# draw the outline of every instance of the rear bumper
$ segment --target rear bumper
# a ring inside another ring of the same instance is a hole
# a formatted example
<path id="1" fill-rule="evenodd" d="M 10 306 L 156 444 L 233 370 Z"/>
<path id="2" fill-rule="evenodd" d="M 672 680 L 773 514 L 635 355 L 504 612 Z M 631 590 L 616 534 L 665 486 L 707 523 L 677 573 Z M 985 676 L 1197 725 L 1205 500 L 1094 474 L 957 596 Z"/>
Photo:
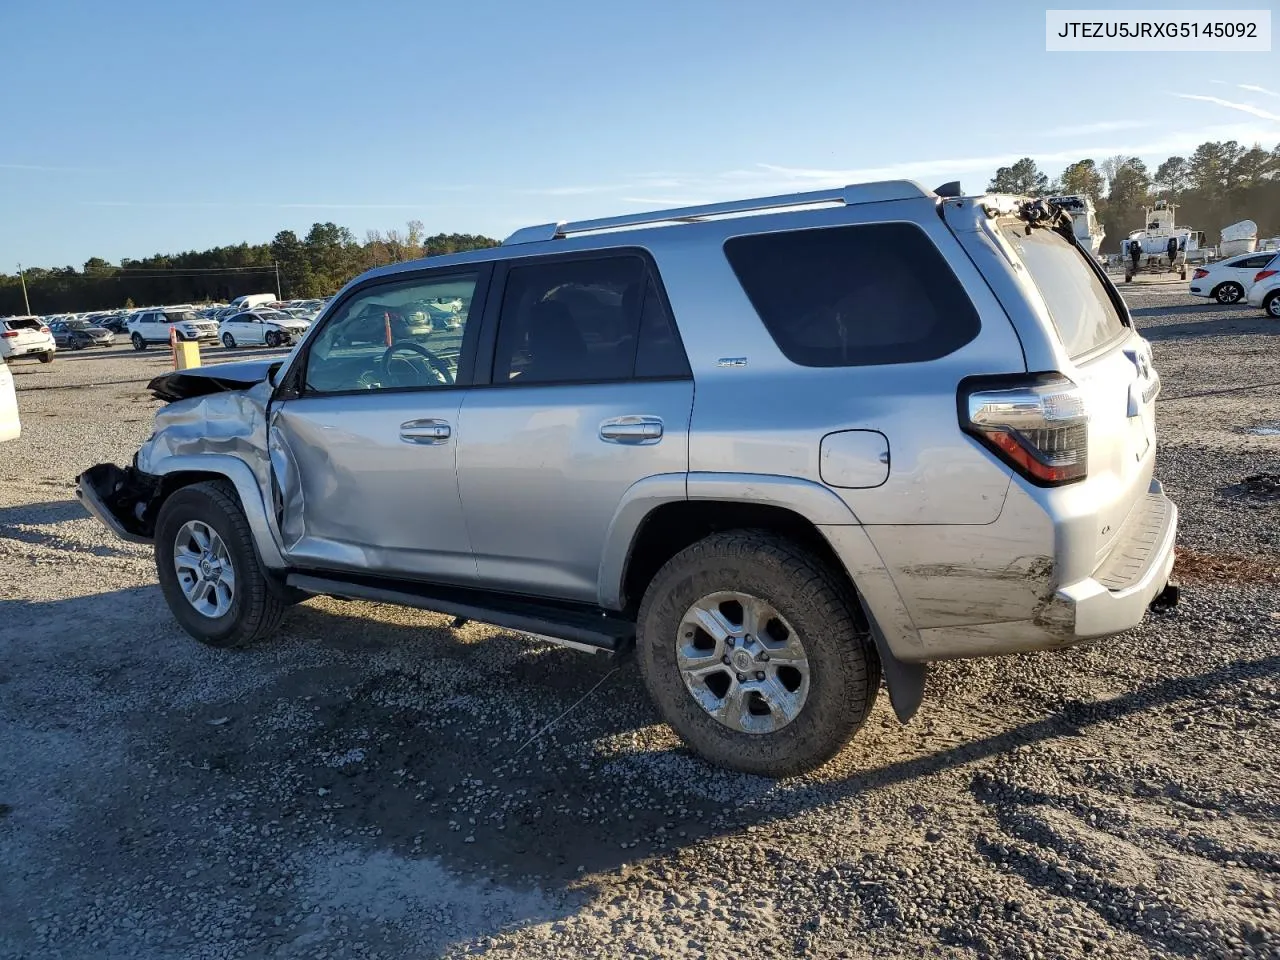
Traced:
<path id="1" fill-rule="evenodd" d="M 928 659 L 946 659 L 997 655 L 1060 648 L 1093 638 L 1115 635 L 1136 626 L 1169 583 L 1174 563 L 1178 513 L 1176 506 L 1165 496 L 1159 481 L 1153 481 L 1149 492 L 1127 522 L 1112 552 L 1091 576 L 1057 588 L 1042 600 L 1031 619 L 925 629 L 919 632 Z"/>
<path id="2" fill-rule="evenodd" d="M 45 343 L 13 345 L 1 350 L 0 355 L 8 359 L 12 359 L 30 356 L 37 356 L 47 353 L 54 353 L 57 348 L 55 342 L 51 340 Z"/>

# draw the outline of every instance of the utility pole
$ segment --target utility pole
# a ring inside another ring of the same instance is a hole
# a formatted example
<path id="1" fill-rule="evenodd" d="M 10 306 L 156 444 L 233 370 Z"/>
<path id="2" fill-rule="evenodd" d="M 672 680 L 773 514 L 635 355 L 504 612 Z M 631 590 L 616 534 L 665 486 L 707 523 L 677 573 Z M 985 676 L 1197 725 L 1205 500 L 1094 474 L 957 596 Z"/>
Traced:
<path id="1" fill-rule="evenodd" d="M 278 302 L 282 300 L 279 273 L 279 268 L 278 261 L 273 261 L 273 265 L 275 269 L 275 278 L 277 298 Z"/>
<path id="2" fill-rule="evenodd" d="M 31 313 L 26 286 L 25 285 L 25 278 L 21 264 L 19 262 L 18 269 L 23 295 L 26 314 L 30 315 Z"/>

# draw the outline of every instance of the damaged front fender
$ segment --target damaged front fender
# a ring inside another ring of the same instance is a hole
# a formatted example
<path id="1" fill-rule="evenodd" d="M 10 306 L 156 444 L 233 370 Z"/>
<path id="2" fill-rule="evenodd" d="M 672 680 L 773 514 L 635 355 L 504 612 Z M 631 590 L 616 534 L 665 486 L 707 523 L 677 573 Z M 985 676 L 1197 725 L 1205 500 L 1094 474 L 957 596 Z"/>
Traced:
<path id="1" fill-rule="evenodd" d="M 154 431 L 135 456 L 132 468 L 100 463 L 78 477 L 77 495 L 89 511 L 121 538 L 138 542 L 149 542 L 153 536 L 156 517 L 166 495 L 186 484 L 215 476 L 228 480 L 234 485 L 264 566 L 283 570 L 285 563 L 267 506 L 270 501 L 271 467 L 268 451 L 267 409 L 273 387 L 267 378 L 270 364 L 227 364 L 245 369 L 231 377 L 189 377 L 172 381 L 169 374 L 152 382 L 153 392 L 174 397 L 188 390 L 182 399 L 175 399 L 156 413 Z M 253 381 L 247 388 L 234 389 L 227 385 L 244 379 Z"/>

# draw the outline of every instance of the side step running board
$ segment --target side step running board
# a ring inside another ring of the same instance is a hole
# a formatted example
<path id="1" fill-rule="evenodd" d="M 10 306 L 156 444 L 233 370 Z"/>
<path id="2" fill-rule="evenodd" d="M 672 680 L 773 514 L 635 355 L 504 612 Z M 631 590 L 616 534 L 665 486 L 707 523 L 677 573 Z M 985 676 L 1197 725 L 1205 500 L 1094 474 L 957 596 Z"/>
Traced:
<path id="1" fill-rule="evenodd" d="M 542 603 L 525 598 L 486 593 L 482 591 L 362 577 L 336 577 L 294 573 L 287 577 L 287 585 L 310 594 L 407 606 L 453 616 L 455 626 L 470 620 L 487 623 L 587 652 L 622 653 L 633 644 L 635 628 L 633 622 L 588 608 Z"/>

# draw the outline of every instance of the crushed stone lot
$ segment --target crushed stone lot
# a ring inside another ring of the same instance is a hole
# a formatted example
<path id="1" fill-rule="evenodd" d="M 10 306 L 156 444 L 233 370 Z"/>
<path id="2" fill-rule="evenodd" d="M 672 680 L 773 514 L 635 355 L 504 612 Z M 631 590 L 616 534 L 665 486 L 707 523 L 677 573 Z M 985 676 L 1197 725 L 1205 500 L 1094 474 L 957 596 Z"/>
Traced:
<path id="1" fill-rule="evenodd" d="M 1245 306 L 1225 307 L 1188 297 L 1184 285 L 1134 285 L 1124 290 L 1163 376 L 1158 474 L 1179 506 L 1182 603 L 1123 636 L 1061 652 L 937 665 L 919 717 L 900 727 L 883 693 L 862 735 L 816 775 L 778 783 L 719 771 L 690 756 L 655 718 L 633 663 L 614 664 L 474 623 L 454 630 L 445 616 L 366 603 L 313 599 L 288 612 L 279 637 L 246 652 L 207 650 L 181 632 L 160 597 L 149 549 L 114 540 L 75 503 L 70 482 L 79 470 L 101 460 L 127 461 L 149 432 L 154 409 L 144 384 L 167 367 L 167 350 L 135 354 L 126 346 L 59 356 L 54 365 L 13 364 L 25 434 L 0 448 L 0 958 L 400 958 L 491 954 L 518 957 L 1122 957 L 1280 957 L 1280 497 L 1245 477 L 1279 472 L 1280 324 Z"/>

